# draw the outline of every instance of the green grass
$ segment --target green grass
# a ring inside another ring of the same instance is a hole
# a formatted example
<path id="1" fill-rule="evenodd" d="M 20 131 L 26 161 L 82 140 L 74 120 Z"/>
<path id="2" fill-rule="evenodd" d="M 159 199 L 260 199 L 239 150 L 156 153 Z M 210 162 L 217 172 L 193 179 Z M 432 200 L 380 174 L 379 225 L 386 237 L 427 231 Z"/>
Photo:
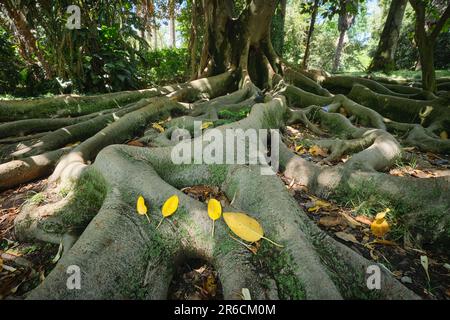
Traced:
<path id="1" fill-rule="evenodd" d="M 390 78 L 394 80 L 421 80 L 421 71 L 403 70 L 396 70 L 390 74 L 386 74 L 382 72 L 377 72 L 373 73 L 374 76 Z M 436 70 L 436 77 L 439 78 L 446 77 L 450 77 L 450 70 Z M 368 74 L 365 72 L 345 72 L 338 75 L 357 76 L 365 76 Z"/>
<path id="2" fill-rule="evenodd" d="M 38 206 L 44 202 L 46 198 L 44 194 L 42 193 L 37 193 L 35 194 L 27 200 L 27 202 L 32 204 Z"/>

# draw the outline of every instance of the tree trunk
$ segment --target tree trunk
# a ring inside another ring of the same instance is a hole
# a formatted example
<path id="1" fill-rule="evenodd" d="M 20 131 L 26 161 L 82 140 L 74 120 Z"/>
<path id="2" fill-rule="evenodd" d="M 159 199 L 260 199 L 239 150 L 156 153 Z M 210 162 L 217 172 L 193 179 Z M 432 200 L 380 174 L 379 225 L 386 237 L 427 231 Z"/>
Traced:
<path id="1" fill-rule="evenodd" d="M 171 0 L 169 4 L 169 18 L 170 22 L 169 25 L 170 41 L 170 45 L 172 48 L 176 48 L 176 34 L 175 7 L 175 0 Z"/>
<path id="2" fill-rule="evenodd" d="M 422 71 L 422 87 L 424 91 L 436 92 L 437 89 L 434 62 L 434 50 L 436 39 L 450 17 L 450 5 L 448 5 L 440 18 L 435 24 L 431 32 L 427 32 L 426 27 L 426 9 L 424 1 L 413 0 L 409 0 L 416 14 L 415 29 L 415 39 L 419 49 L 420 63 Z"/>
<path id="3" fill-rule="evenodd" d="M 5 1 L 3 4 L 7 15 L 10 18 L 16 32 L 15 33 L 19 43 L 22 49 L 21 52 L 26 56 L 25 61 L 32 61 L 32 56 L 34 55 L 38 62 L 39 67 L 43 70 L 45 79 L 53 79 L 53 73 L 51 68 L 44 56 L 43 52 L 39 49 L 37 45 L 37 41 L 30 29 L 26 18 L 22 12 L 14 7 L 14 4 L 9 1 Z"/>
<path id="4" fill-rule="evenodd" d="M 195 79 L 197 75 L 198 65 L 198 59 L 197 61 L 198 56 L 197 52 L 198 48 L 198 16 L 199 4 L 198 0 L 192 0 L 191 3 L 192 8 L 191 9 L 191 20 L 189 44 L 190 60 L 190 78 Z"/>
<path id="5" fill-rule="evenodd" d="M 155 22 L 152 29 L 152 34 L 153 46 L 153 50 L 158 50 L 158 30 Z"/>
<path id="6" fill-rule="evenodd" d="M 315 24 L 318 12 L 318 8 L 319 0 L 315 0 L 314 2 L 313 9 L 311 16 L 310 26 L 309 26 L 307 38 L 305 51 L 302 63 L 302 68 L 307 70 L 308 66 L 308 61 L 310 54 L 310 46 L 312 38 L 313 33 L 315 28 Z"/>
<path id="7" fill-rule="evenodd" d="M 333 62 L 332 73 L 336 73 L 338 70 L 340 66 L 342 53 L 344 47 L 344 43 L 346 32 L 346 30 L 342 30 L 340 33 L 340 34 Z"/>
<path id="8" fill-rule="evenodd" d="M 419 54 L 421 63 L 422 79 L 422 85 L 423 89 L 432 92 L 437 92 L 436 77 L 435 67 L 434 60 L 434 42 L 431 42 L 426 39 L 427 44 L 419 45 Z"/>
<path id="9" fill-rule="evenodd" d="M 270 72 L 279 72 L 279 60 L 271 43 L 271 25 L 277 1 L 251 0 L 238 18 L 233 18 L 234 8 L 233 1 L 206 0 L 204 4 L 204 15 L 206 30 L 205 39 L 201 59 L 199 73 L 201 77 L 220 74 L 228 70 L 240 70 L 242 76 L 240 81 L 245 82 L 251 78 L 255 84 L 261 87 L 268 85 Z M 253 57 L 250 64 L 249 57 Z"/>
<path id="10" fill-rule="evenodd" d="M 273 46 L 276 52 L 279 56 L 283 56 L 284 44 L 284 36 L 285 24 L 286 10 L 287 0 L 280 0 L 279 5 L 275 13 L 272 24 L 272 30 L 273 34 L 272 41 Z"/>
<path id="11" fill-rule="evenodd" d="M 389 72 L 395 68 L 394 58 L 397 47 L 398 40 L 400 35 L 400 31 L 407 3 L 407 0 L 393 0 L 391 4 L 387 18 L 380 39 L 377 50 L 369 67 L 370 72 L 380 71 Z"/>

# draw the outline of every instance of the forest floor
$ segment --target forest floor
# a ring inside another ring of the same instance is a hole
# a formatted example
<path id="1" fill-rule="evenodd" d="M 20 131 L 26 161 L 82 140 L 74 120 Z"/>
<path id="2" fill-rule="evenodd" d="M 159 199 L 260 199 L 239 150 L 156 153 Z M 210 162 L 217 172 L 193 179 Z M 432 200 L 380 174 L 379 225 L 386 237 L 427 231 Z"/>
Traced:
<path id="1" fill-rule="evenodd" d="M 407 70 L 396 70 L 389 74 L 381 72 L 376 72 L 371 75 L 378 77 L 389 78 L 393 80 L 420 80 L 422 76 L 421 71 Z M 341 75 L 363 77 L 367 76 L 367 73 L 359 71 L 354 72 L 347 72 L 338 74 Z M 450 70 L 436 70 L 436 78 L 450 77 Z"/>
<path id="2" fill-rule="evenodd" d="M 306 187 L 284 177 L 281 177 L 289 190 L 300 205 L 308 215 L 319 227 L 337 240 L 348 246 L 368 259 L 383 265 L 396 278 L 424 299 L 450 299 L 450 257 L 449 252 L 437 251 L 433 247 L 415 248 L 414 244 L 409 241 L 408 236 L 402 228 L 401 219 L 396 218 L 394 208 L 389 208 L 389 204 L 368 196 L 364 190 L 350 197 L 345 196 L 324 200 L 311 195 Z M 450 156 L 430 153 L 424 153 L 414 148 L 404 148 L 404 159 L 399 160 L 394 167 L 385 173 L 398 176 L 409 176 L 421 179 L 442 176 L 450 174 Z M 296 125 L 286 128 L 285 138 L 293 151 L 298 155 L 310 161 L 319 163 L 328 155 L 327 150 L 302 144 L 304 140 L 320 138 L 302 125 Z M 390 232 L 382 239 L 378 239 L 371 233 L 370 228 L 376 214 L 387 209 L 394 211 L 393 217 L 389 221 L 391 228 Z M 421 256 L 429 257 L 428 275 L 421 263 Z M 330 166 L 336 165 L 340 162 L 345 162 L 350 159 L 346 156 L 334 163 L 326 163 Z"/>
<path id="3" fill-rule="evenodd" d="M 425 299 L 450 300 L 450 251 L 442 252 L 432 246 L 418 246 L 413 243 L 402 223 L 401 216 L 396 215 L 396 208 L 370 194 L 370 190 L 356 190 L 354 194 L 336 195 L 328 199 L 317 198 L 306 187 L 280 175 L 287 188 L 312 221 L 332 237 L 368 259 L 381 265 L 398 280 L 421 297 Z M 47 185 L 47 179 L 35 181 L 0 193 L 0 299 L 24 299 L 28 292 L 40 284 L 55 266 L 61 255 L 61 246 L 36 242 L 28 243 L 19 241 L 14 232 L 14 220 L 21 211 L 23 206 L 30 202 L 37 205 L 45 204 L 47 200 L 43 193 Z M 178 266 L 169 288 L 168 298 L 178 300 L 218 300 L 223 299 L 220 276 L 211 264 L 206 261 L 195 259 Z M 416 179 L 424 179 L 450 175 L 450 155 L 445 155 L 419 151 L 415 148 L 403 148 L 403 157 L 397 160 L 396 165 L 385 172 L 391 175 L 412 177 Z M 316 135 L 302 125 L 292 125 L 284 128 L 283 139 L 286 145 L 299 156 L 306 160 L 328 166 L 334 166 L 349 160 L 349 156 L 344 156 L 331 163 L 322 161 L 328 156 L 328 151 L 308 142 L 324 138 Z M 208 186 L 192 186 L 181 191 L 202 203 L 212 197 L 224 203 L 231 203 L 220 189 Z M 384 238 L 380 239 L 373 236 L 370 227 L 377 213 L 390 209 L 388 220 L 391 230 Z M 415 79 L 418 72 L 402 71 L 390 75 L 391 78 L 404 78 Z M 131 146 L 147 148 L 152 146 L 138 141 L 138 136 L 126 143 Z M 255 254 L 258 250 L 259 246 L 258 243 L 245 247 Z M 450 71 L 438 71 L 438 77 L 450 76 Z M 424 267 L 422 261 L 425 256 L 428 261 L 428 267 Z M 152 124 L 148 129 L 160 130 Z M 401 142 L 403 137 L 395 137 Z"/>
<path id="4" fill-rule="evenodd" d="M 343 196 L 325 200 L 316 197 L 309 193 L 307 188 L 281 176 L 289 191 L 308 215 L 319 227 L 337 240 L 343 243 L 366 258 L 382 265 L 396 278 L 424 299 L 450 299 L 450 259 L 449 252 L 440 252 L 431 247 L 416 248 L 402 228 L 401 219 L 397 219 L 394 213 L 389 220 L 391 229 L 384 239 L 376 239 L 369 229 L 376 213 L 390 208 L 388 204 L 366 195 L 364 190 L 350 198 Z M 0 298 L 23 299 L 27 293 L 45 279 L 60 257 L 57 245 L 38 243 L 25 243 L 18 241 L 15 237 L 13 229 L 14 218 L 18 215 L 23 205 L 27 202 L 39 203 L 45 200 L 41 193 L 45 188 L 47 180 L 40 180 L 0 193 L 0 252 L 3 263 L 0 273 Z M 178 300 L 219 300 L 223 298 L 219 276 L 212 265 L 205 261 L 195 259 L 178 266 L 169 289 L 168 298 Z M 404 148 L 405 156 L 388 173 L 392 175 L 407 176 L 423 179 L 450 174 L 450 156 L 421 152 L 413 148 Z M 320 162 L 327 156 L 327 150 L 303 143 L 311 139 L 320 138 L 301 125 L 295 125 L 284 128 L 284 139 L 288 146 L 298 155 L 309 161 Z M 229 201 L 219 189 L 206 186 L 194 186 L 181 190 L 186 194 L 202 202 L 213 197 L 225 203 Z M 427 256 L 429 262 L 428 275 L 421 263 L 422 256 Z M 333 163 L 325 163 L 330 166 L 347 161 L 349 157 L 344 157 Z M 141 147 L 148 147 L 133 140 L 127 144 Z M 255 252 L 259 249 L 257 244 L 248 248 Z"/>

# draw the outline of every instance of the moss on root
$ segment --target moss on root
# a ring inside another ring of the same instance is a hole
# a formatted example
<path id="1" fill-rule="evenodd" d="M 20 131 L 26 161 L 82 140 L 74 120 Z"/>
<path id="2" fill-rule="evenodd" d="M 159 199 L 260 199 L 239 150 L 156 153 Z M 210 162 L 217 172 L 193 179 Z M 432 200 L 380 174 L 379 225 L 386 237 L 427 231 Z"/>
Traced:
<path id="1" fill-rule="evenodd" d="M 306 299 L 306 292 L 303 285 L 293 271 L 294 267 L 291 257 L 285 250 L 281 250 L 270 245 L 270 244 L 263 242 L 257 254 L 252 257 L 252 262 L 256 268 L 261 268 L 260 270 L 275 281 L 277 288 L 279 298 L 283 300 L 302 300 Z"/>
<path id="2" fill-rule="evenodd" d="M 102 176 L 98 172 L 93 169 L 90 169 L 85 171 L 75 185 L 73 191 L 73 196 L 67 205 L 60 211 L 55 214 L 60 217 L 65 227 L 69 228 L 72 227 L 85 227 L 99 211 L 104 201 L 108 190 L 106 182 Z"/>

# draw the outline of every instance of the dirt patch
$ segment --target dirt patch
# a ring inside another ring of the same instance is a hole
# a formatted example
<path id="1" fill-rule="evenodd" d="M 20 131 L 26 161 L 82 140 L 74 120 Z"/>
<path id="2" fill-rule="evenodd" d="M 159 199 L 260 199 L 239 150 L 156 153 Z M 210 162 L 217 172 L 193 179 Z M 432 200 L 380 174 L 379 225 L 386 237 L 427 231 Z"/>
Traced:
<path id="1" fill-rule="evenodd" d="M 56 245 L 41 243 L 24 243 L 17 241 L 14 232 L 14 220 L 19 213 L 26 201 L 40 201 L 44 199 L 40 194 L 47 184 L 47 180 L 42 180 L 24 185 L 17 188 L 5 191 L 0 194 L 0 299 L 22 299 L 26 297 L 26 294 L 40 284 L 54 267 L 53 259 L 58 251 L 58 246 Z"/>
<path id="2" fill-rule="evenodd" d="M 177 267 L 169 289 L 168 299 L 173 300 L 223 300 L 222 286 L 218 277 L 218 272 L 214 270 L 212 265 L 200 259 L 191 259 Z"/>

